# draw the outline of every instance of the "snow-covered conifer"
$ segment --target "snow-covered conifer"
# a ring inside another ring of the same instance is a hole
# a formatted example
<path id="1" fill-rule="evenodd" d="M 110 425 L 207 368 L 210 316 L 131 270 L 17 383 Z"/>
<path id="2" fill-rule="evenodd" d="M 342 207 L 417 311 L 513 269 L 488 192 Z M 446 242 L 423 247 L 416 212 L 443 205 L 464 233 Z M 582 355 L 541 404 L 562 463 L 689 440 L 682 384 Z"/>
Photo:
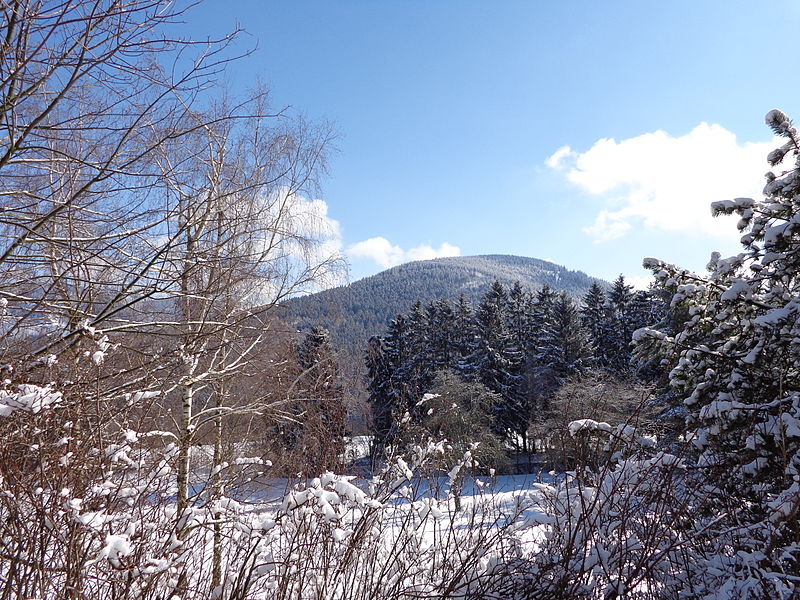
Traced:
<path id="1" fill-rule="evenodd" d="M 314 326 L 305 336 L 297 347 L 296 354 L 299 371 L 295 385 L 297 399 L 290 407 L 294 414 L 292 418 L 281 424 L 281 430 L 287 438 L 286 443 L 294 455 L 293 468 L 295 472 L 301 467 L 303 472 L 316 474 L 335 467 L 339 456 L 344 450 L 345 417 L 346 413 L 335 354 L 332 348 L 328 331 L 320 326 Z"/>
<path id="2" fill-rule="evenodd" d="M 608 336 L 609 347 L 607 354 L 609 361 L 609 367 L 618 373 L 625 373 L 629 371 L 631 355 L 631 339 L 634 328 L 632 313 L 632 306 L 634 297 L 633 288 L 625 282 L 624 276 L 620 275 L 614 282 L 608 296 L 608 306 L 610 318 Z"/>
<path id="3" fill-rule="evenodd" d="M 455 309 L 454 338 L 456 357 L 456 370 L 465 380 L 472 381 L 476 380 L 478 368 L 475 362 L 478 335 L 474 312 L 471 303 L 462 293 Z"/>
<path id="4" fill-rule="evenodd" d="M 541 343 L 536 360 L 539 366 L 552 372 L 560 383 L 569 377 L 582 374 L 592 364 L 591 346 L 587 332 L 582 326 L 576 306 L 566 294 L 562 293 L 558 295 L 553 303 L 551 316 L 548 320 L 541 336 Z"/>
<path id="5" fill-rule="evenodd" d="M 455 341 L 456 332 L 455 327 L 456 316 L 450 303 L 445 297 L 428 304 L 426 308 L 426 319 L 428 324 L 427 337 L 427 355 L 430 362 L 430 368 L 434 370 L 455 369 L 458 363 L 457 351 Z"/>
<path id="6" fill-rule="evenodd" d="M 796 574 L 800 560 L 800 321 L 800 138 L 790 120 L 781 111 L 770 111 L 765 119 L 772 130 L 787 141 L 767 158 L 772 167 L 791 157 L 792 164 L 768 174 L 763 200 L 740 198 L 712 203 L 713 215 L 738 214 L 744 252 L 726 259 L 715 253 L 708 264 L 708 274 L 702 276 L 656 259 L 646 259 L 644 265 L 652 270 L 659 284 L 672 294 L 671 309 L 682 316 L 677 331 L 642 329 L 635 334 L 639 353 L 658 351 L 671 368 L 670 385 L 688 410 L 687 433 L 697 454 L 697 466 L 709 477 L 709 501 L 716 509 L 719 530 L 732 540 L 728 558 L 715 560 L 717 584 L 726 586 L 733 598 L 744 585 L 758 585 L 764 597 L 780 597 L 779 590 L 797 586 Z"/>
<path id="7" fill-rule="evenodd" d="M 502 397 L 502 404 L 495 407 L 495 425 L 498 431 L 507 434 L 514 432 L 524 432 L 527 427 L 528 416 L 524 409 L 525 404 L 522 393 L 522 381 L 521 372 L 523 361 L 523 351 L 516 345 L 508 327 L 509 301 L 507 292 L 500 282 L 495 281 L 484 296 L 476 312 L 478 339 L 475 360 L 477 366 L 478 380 L 489 389 Z"/>
<path id="8" fill-rule="evenodd" d="M 610 362 L 611 345 L 610 326 L 610 312 L 606 304 L 606 297 L 605 293 L 598 283 L 594 282 L 583 299 L 583 305 L 580 310 L 580 319 L 591 340 L 594 357 L 597 365 L 601 367 L 607 367 Z"/>

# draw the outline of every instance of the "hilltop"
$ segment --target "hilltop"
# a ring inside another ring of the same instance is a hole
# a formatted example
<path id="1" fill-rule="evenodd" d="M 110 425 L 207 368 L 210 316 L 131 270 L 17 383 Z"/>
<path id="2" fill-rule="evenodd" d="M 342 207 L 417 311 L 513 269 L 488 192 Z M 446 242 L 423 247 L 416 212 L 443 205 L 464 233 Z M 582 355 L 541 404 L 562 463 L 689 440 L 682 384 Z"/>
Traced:
<path id="1" fill-rule="evenodd" d="M 474 303 L 478 301 L 495 279 L 508 286 L 518 280 L 526 289 L 537 290 L 546 284 L 579 300 L 595 280 L 606 288 L 608 283 L 542 259 L 508 255 L 483 255 L 475 256 L 440 258 L 403 264 L 346 285 L 290 300 L 284 304 L 284 317 L 291 326 L 303 330 L 317 323 L 329 329 L 336 347 L 360 351 L 370 336 L 382 333 L 391 319 L 401 312 L 406 312 L 414 301 L 419 300 L 424 303 L 440 298 L 457 299 L 462 293 Z"/>

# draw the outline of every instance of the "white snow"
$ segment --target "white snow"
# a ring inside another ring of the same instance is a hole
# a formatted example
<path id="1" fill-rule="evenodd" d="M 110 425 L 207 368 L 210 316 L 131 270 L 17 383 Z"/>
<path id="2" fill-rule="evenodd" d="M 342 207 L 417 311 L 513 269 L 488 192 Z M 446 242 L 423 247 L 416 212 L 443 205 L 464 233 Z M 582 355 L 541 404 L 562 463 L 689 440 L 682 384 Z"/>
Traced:
<path id="1" fill-rule="evenodd" d="M 612 426 L 606 422 L 599 422 L 592 419 L 578 419 L 580 420 L 575 420 L 569 423 L 568 428 L 570 436 L 575 437 L 576 434 L 583 432 L 589 432 L 600 431 L 606 433 L 611 433 L 613 430 Z"/>
<path id="2" fill-rule="evenodd" d="M 122 566 L 120 559 L 130 555 L 133 551 L 128 536 L 124 535 L 116 535 L 108 534 L 105 539 L 105 544 L 98 555 L 97 560 L 108 560 L 114 567 L 119 568 Z"/>
<path id="3" fill-rule="evenodd" d="M 62 400 L 62 393 L 53 390 L 47 386 L 42 387 L 35 385 L 25 384 L 17 387 L 17 392 L 10 392 L 6 390 L 0 390 L 0 417 L 8 416 L 18 410 L 33 413 L 38 413 L 44 409 L 53 406 Z"/>

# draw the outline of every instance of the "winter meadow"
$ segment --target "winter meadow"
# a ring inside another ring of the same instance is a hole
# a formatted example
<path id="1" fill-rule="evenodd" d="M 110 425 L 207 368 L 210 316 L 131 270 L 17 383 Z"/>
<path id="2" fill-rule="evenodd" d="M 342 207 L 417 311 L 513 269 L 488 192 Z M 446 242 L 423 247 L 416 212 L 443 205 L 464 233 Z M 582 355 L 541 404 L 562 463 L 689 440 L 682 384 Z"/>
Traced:
<path id="1" fill-rule="evenodd" d="M 641 256 L 652 278 L 637 289 L 625 275 L 603 280 L 544 261 L 503 255 L 455 258 L 408 254 L 407 259 L 432 258 L 345 285 L 349 257 L 336 244 L 320 198 L 339 137 L 337 128 L 275 101 L 266 85 L 254 82 L 241 94 L 226 82 L 250 53 L 241 50 L 239 29 L 218 37 L 176 35 L 175 26 L 192 20 L 192 6 L 166 0 L 0 0 L 0 499 L 0 600 L 537 599 L 711 600 L 800 598 L 800 135 L 781 109 L 765 114 L 773 150 L 762 157 L 763 192 L 755 197 L 708 198 L 706 203 L 739 253 L 712 255 L 704 272 Z"/>

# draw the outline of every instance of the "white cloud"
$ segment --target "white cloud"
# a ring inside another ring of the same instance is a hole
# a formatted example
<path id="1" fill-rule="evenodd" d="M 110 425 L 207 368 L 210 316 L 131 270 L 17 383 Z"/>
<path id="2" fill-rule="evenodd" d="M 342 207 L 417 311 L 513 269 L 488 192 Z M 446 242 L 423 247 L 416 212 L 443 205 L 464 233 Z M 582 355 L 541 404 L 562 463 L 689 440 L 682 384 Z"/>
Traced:
<path id="1" fill-rule="evenodd" d="M 625 280 L 626 284 L 631 285 L 637 290 L 647 290 L 649 286 L 654 280 L 653 275 L 638 276 L 634 276 L 626 275 Z"/>
<path id="2" fill-rule="evenodd" d="M 443 242 L 437 250 L 429 245 L 425 244 L 412 248 L 406 252 L 407 261 L 424 260 L 445 257 L 460 256 L 461 252 L 459 247 Z"/>
<path id="3" fill-rule="evenodd" d="M 570 158 L 575 156 L 575 154 L 570 147 L 565 145 L 561 147 L 546 160 L 545 163 L 549 168 L 558 169 L 564 168 L 561 166 L 565 159 Z"/>
<path id="4" fill-rule="evenodd" d="M 327 203 L 323 200 L 306 198 L 292 193 L 286 188 L 279 188 L 257 199 L 259 203 L 256 208 L 257 219 L 253 220 L 253 226 L 261 245 L 257 250 L 266 254 L 262 258 L 262 266 L 265 277 L 269 278 L 257 291 L 259 295 L 255 302 L 265 304 L 274 300 L 287 293 L 313 292 L 343 283 L 346 279 L 346 264 L 343 259 L 343 243 L 340 223 L 329 215 Z"/>
<path id="5" fill-rule="evenodd" d="M 351 245 L 347 250 L 347 254 L 352 258 L 364 258 L 372 260 L 384 269 L 407 262 L 459 255 L 461 249 L 446 242 L 442 243 L 438 249 L 434 248 L 428 244 L 423 244 L 407 250 L 393 244 L 383 237 L 374 237 Z"/>
<path id="6" fill-rule="evenodd" d="M 292 216 L 298 221 L 298 232 L 314 237 L 321 237 L 329 240 L 334 239 L 341 241 L 341 227 L 339 222 L 328 215 L 328 204 L 322 199 L 309 199 L 299 196 L 293 196 L 294 202 L 291 207 Z"/>
<path id="7" fill-rule="evenodd" d="M 561 147 L 545 161 L 546 165 L 563 173 L 566 179 L 590 194 L 601 198 L 603 205 L 593 224 L 584 230 L 599 241 L 622 237 L 633 227 L 643 225 L 648 228 L 685 232 L 698 235 L 730 236 L 731 224 L 726 218 L 711 218 L 710 203 L 717 200 L 746 196 L 759 197 L 764 184 L 763 174 L 766 170 L 766 155 L 777 145 L 775 141 L 759 143 L 739 143 L 733 133 L 719 125 L 702 123 L 685 135 L 674 138 L 662 130 L 623 140 L 600 139 L 585 153 L 574 152 L 569 146 Z"/>
<path id="8" fill-rule="evenodd" d="M 263 208 L 261 218 L 267 220 L 270 226 L 267 230 L 268 237 L 265 242 L 273 244 L 283 244 L 288 254 L 308 265 L 324 264 L 342 255 L 342 236 L 340 223 L 329 216 L 327 203 L 320 199 L 309 199 L 298 195 L 276 196 Z M 275 233 L 282 238 L 280 242 L 276 242 Z"/>

